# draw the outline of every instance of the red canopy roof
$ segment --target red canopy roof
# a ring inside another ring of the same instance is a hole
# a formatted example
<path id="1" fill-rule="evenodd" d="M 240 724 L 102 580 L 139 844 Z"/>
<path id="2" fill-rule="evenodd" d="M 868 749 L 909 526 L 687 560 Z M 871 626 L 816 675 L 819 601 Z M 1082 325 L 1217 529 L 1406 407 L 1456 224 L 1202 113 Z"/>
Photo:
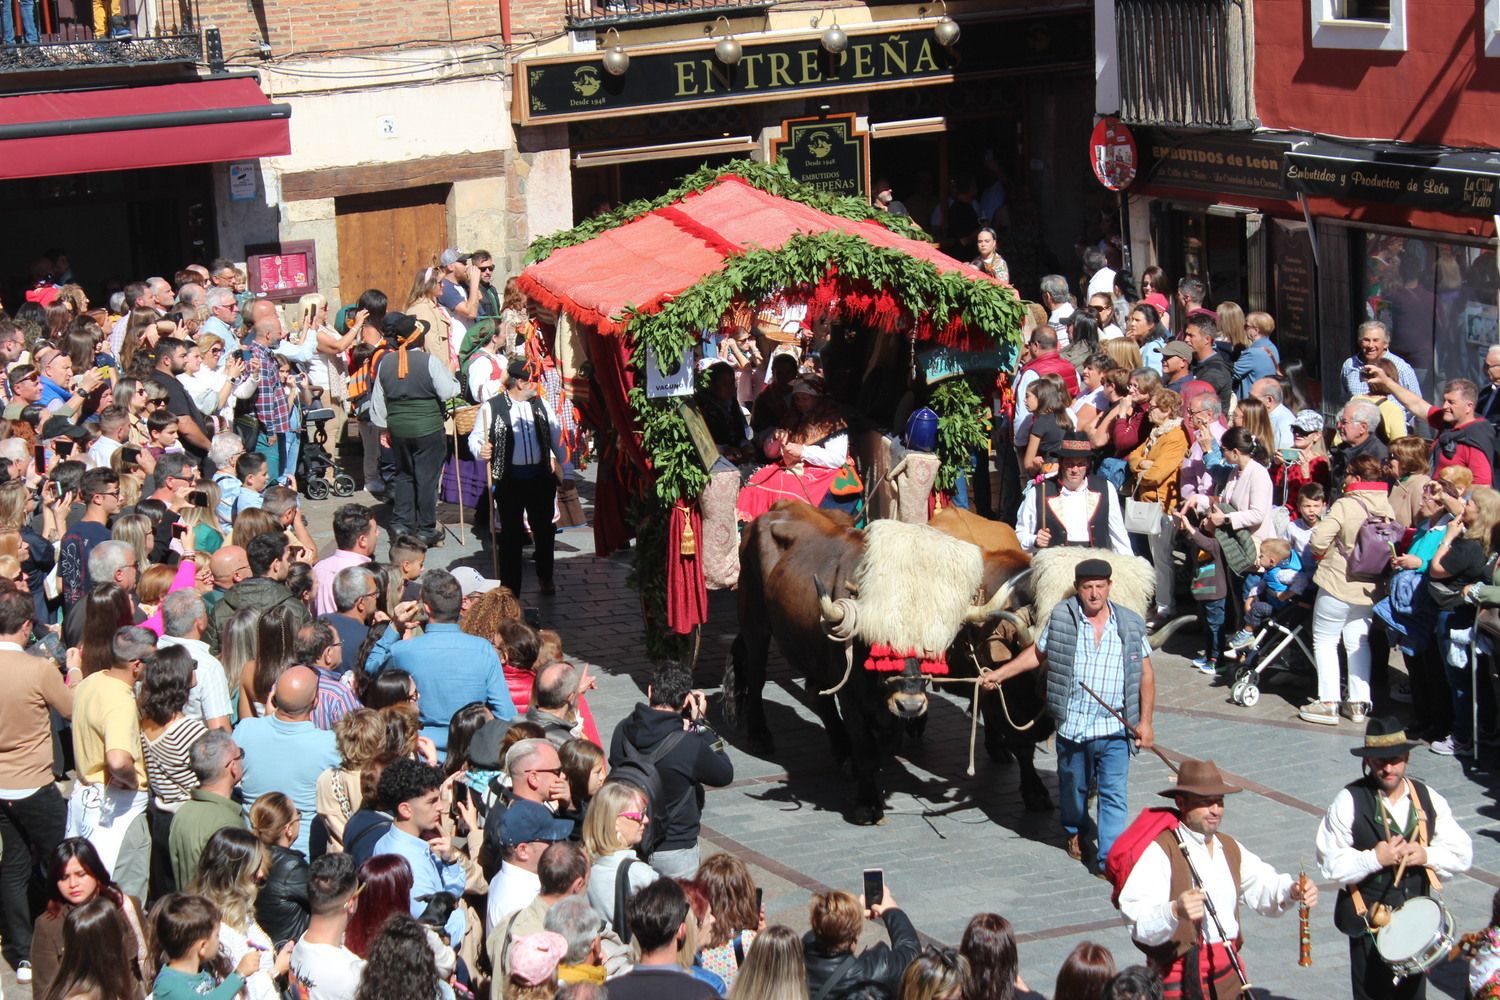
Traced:
<path id="1" fill-rule="evenodd" d="M 0 179 L 19 178 L 217 162 L 289 154 L 289 106 L 269 102 L 254 79 L 245 76 L 150 86 L 31 94 L 0 98 Z"/>
<path id="2" fill-rule="evenodd" d="M 524 291 L 550 306 L 559 306 L 576 319 L 594 325 L 602 332 L 619 332 L 621 315 L 627 306 L 650 311 L 720 268 L 726 256 L 754 248 L 778 249 L 792 236 L 838 230 L 932 263 L 940 272 L 960 271 L 974 280 L 995 280 L 977 269 L 960 263 L 926 243 L 897 235 L 877 222 L 857 221 L 821 212 L 805 204 L 766 193 L 735 176 L 726 174 L 710 187 L 579 244 L 556 250 L 545 260 L 527 267 L 519 280 Z"/>

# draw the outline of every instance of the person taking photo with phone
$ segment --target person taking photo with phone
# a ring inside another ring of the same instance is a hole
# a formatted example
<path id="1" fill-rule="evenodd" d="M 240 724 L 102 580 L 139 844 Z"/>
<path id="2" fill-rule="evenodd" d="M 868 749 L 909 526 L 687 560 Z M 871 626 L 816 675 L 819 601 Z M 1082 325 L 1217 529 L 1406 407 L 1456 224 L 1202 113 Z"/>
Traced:
<path id="1" fill-rule="evenodd" d="M 657 842 L 643 845 L 642 854 L 656 871 L 666 878 L 692 878 L 699 866 L 700 857 L 698 841 L 705 787 L 723 787 L 734 780 L 734 768 L 722 740 L 704 721 L 707 705 L 705 694 L 692 688 L 690 672 L 676 664 L 665 664 L 654 670 L 647 691 L 647 702 L 637 704 L 633 712 L 615 730 L 609 756 L 611 771 L 627 763 L 653 768 L 660 779 L 661 802 L 651 801 L 652 828 L 647 835 Z"/>
<path id="2" fill-rule="evenodd" d="M 894 900 L 879 870 L 866 871 L 866 889 L 879 888 L 877 899 L 869 891 L 857 898 L 846 892 L 833 891 L 814 894 L 810 907 L 810 930 L 803 939 L 808 979 L 808 992 L 811 1000 L 836 1000 L 858 987 L 875 985 L 894 997 L 904 971 L 921 950 L 921 941 L 910 919 Z M 866 919 L 879 919 L 886 928 L 891 943 L 878 943 L 860 952 L 855 952 Z M 870 875 L 878 876 L 878 882 L 872 884 Z"/>

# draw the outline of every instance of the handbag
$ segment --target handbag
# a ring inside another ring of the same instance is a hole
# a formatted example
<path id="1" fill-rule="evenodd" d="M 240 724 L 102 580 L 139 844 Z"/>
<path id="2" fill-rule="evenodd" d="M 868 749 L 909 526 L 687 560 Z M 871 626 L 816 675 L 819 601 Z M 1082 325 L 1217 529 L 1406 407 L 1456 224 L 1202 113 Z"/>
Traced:
<path id="1" fill-rule="evenodd" d="M 1154 501 L 1142 501 L 1129 496 L 1125 501 L 1124 520 L 1127 532 L 1151 536 L 1160 534 L 1162 512 L 1159 504 Z"/>

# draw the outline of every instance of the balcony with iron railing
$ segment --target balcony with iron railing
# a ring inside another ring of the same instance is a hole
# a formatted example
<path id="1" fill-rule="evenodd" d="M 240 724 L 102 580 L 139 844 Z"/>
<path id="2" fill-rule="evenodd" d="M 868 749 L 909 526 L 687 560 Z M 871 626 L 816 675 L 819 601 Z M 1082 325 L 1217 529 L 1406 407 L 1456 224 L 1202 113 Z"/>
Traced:
<path id="1" fill-rule="evenodd" d="M 1250 128 L 1255 126 L 1253 82 L 1253 0 L 1117 0 L 1116 12 L 1121 118 L 1131 124 L 1175 127 Z"/>
<path id="2" fill-rule="evenodd" d="M 714 18 L 721 15 L 730 17 L 758 13 L 774 6 L 774 0 L 567 0 L 567 23 L 570 28 L 587 28 L 603 30 L 609 27 L 620 27 Z"/>
<path id="3" fill-rule="evenodd" d="M 102 67 L 114 68 L 197 63 L 203 56 L 197 0 L 0 0 L 0 16 L 5 19 L 0 56 L 0 74 Z"/>

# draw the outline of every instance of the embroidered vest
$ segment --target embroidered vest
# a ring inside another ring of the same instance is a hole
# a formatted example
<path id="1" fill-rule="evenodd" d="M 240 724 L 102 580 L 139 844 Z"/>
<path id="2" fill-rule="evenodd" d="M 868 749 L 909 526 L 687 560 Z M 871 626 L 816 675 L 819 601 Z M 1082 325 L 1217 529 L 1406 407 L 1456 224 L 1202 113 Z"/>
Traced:
<path id="1" fill-rule="evenodd" d="M 1098 497 L 1087 521 L 1087 543 L 1077 543 L 1069 540 L 1067 530 L 1060 518 L 1055 512 L 1053 502 L 1061 495 L 1061 487 L 1055 479 L 1044 479 L 1037 489 L 1038 514 L 1037 528 L 1051 530 L 1052 545 L 1075 544 L 1086 544 L 1091 548 L 1110 549 L 1108 487 L 1105 479 L 1098 476 L 1089 476 L 1085 482 L 1087 492 Z"/>

